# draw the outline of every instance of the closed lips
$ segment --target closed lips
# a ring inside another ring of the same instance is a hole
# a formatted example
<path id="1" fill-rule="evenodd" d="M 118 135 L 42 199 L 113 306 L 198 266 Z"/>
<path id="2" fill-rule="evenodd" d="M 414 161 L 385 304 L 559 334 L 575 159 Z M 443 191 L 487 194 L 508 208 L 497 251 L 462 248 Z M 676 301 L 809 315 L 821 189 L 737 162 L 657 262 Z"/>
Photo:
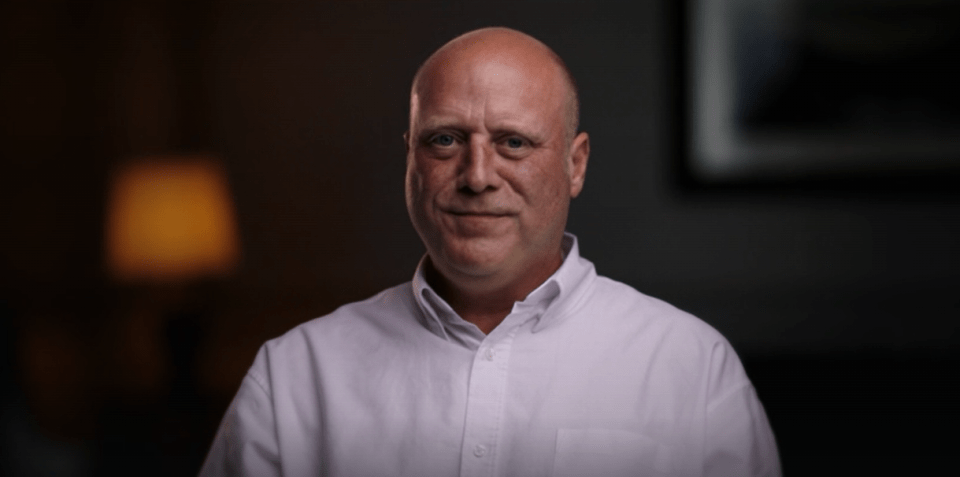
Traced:
<path id="1" fill-rule="evenodd" d="M 500 217 L 507 216 L 512 214 L 504 212 L 494 212 L 472 211 L 450 211 L 448 212 L 454 215 L 465 216 L 493 217 Z"/>

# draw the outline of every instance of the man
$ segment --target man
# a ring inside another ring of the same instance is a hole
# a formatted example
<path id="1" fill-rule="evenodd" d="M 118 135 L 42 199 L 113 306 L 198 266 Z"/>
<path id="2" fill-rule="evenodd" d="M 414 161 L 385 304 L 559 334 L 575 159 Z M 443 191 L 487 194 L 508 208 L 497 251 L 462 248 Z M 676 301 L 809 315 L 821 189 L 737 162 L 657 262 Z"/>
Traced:
<path id="1" fill-rule="evenodd" d="M 573 81 L 559 57 L 539 41 L 509 28 L 489 28 L 468 33 L 444 45 L 423 64 L 412 85 L 407 150 L 406 199 L 410 218 L 428 250 L 412 281 L 304 324 L 263 346 L 225 417 L 201 475 L 456 476 L 780 475 L 776 447 L 763 410 L 732 348 L 716 331 L 692 316 L 595 273 L 592 264 L 579 256 L 576 237 L 564 233 L 569 203 L 583 188 L 589 152 L 588 134 L 577 131 L 578 101 Z"/>

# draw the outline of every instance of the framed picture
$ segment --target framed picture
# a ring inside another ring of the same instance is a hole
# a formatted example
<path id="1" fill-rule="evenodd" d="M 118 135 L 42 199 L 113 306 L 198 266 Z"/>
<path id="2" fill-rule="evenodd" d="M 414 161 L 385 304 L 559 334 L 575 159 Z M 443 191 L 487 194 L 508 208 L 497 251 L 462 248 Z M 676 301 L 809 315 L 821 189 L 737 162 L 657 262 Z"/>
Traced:
<path id="1" fill-rule="evenodd" d="M 794 183 L 823 180 L 848 184 L 880 178 L 890 181 L 909 176 L 912 185 L 923 187 L 923 180 L 957 176 L 960 171 L 960 50 L 960 2 L 949 0 L 686 0 L 679 16 L 681 22 L 682 170 L 685 178 L 699 185 Z"/>

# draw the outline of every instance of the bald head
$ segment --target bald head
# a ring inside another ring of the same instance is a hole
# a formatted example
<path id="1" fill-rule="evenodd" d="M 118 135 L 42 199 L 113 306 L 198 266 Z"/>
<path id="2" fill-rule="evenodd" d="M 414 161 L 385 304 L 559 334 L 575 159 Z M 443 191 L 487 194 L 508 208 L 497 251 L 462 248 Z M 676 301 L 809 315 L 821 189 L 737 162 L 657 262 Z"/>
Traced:
<path id="1" fill-rule="evenodd" d="M 442 295 L 464 319 L 473 322 L 485 332 L 505 317 L 513 305 L 546 280 L 562 263 L 563 251 L 561 245 L 570 203 L 582 190 L 589 154 L 589 138 L 587 132 L 577 132 L 576 91 L 561 61 L 549 48 L 526 34 L 503 28 L 489 28 L 467 33 L 444 45 L 425 62 L 416 76 L 411 94 L 410 127 L 405 136 L 407 152 L 406 197 L 409 215 L 427 250 Z"/>
<path id="2" fill-rule="evenodd" d="M 443 76 L 451 65 L 460 65 L 471 62 L 493 62 L 513 64 L 532 69 L 551 70 L 547 77 L 558 83 L 564 91 L 565 128 L 568 144 L 575 136 L 579 126 L 579 100 L 576 84 L 569 70 L 561 58 L 550 48 L 535 38 L 519 31 L 502 27 L 491 27 L 472 31 L 455 38 L 436 51 L 420 66 L 414 78 L 411 90 L 411 101 L 421 95 L 433 82 L 439 76 Z"/>

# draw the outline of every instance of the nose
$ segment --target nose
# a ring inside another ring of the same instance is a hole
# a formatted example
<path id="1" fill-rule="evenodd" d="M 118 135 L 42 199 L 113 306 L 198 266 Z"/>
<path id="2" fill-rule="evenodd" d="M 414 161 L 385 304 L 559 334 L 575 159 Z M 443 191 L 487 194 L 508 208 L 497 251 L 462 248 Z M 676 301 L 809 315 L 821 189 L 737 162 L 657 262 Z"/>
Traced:
<path id="1" fill-rule="evenodd" d="M 489 143 L 477 137 L 471 137 L 469 146 L 461 159 L 457 188 L 462 191 L 478 194 L 488 190 L 496 190 L 500 184 L 500 178 L 495 168 L 495 152 Z"/>

